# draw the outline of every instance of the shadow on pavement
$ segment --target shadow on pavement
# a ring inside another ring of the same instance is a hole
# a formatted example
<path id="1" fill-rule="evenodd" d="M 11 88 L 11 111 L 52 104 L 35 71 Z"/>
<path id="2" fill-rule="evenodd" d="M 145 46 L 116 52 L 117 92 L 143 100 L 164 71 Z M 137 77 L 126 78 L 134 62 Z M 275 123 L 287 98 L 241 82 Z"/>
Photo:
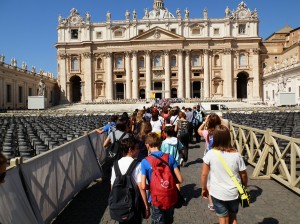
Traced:
<path id="1" fill-rule="evenodd" d="M 196 184 L 189 184 L 182 186 L 180 189 L 181 192 L 186 201 L 185 206 L 187 206 L 190 200 L 194 198 L 199 198 L 201 193 L 201 188 L 195 188 L 196 186 Z"/>

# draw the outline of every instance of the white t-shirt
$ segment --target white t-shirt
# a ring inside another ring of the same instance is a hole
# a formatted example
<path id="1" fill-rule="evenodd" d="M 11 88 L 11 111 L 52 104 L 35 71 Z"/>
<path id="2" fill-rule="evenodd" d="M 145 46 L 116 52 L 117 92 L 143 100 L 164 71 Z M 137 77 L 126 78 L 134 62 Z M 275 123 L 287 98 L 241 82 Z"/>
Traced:
<path id="1" fill-rule="evenodd" d="M 126 156 L 127 157 L 122 157 L 119 161 L 118 159 L 118 163 L 120 170 L 121 174 L 123 174 L 124 175 L 127 171 L 130 165 L 134 159 L 132 157 Z M 140 183 L 141 181 L 141 163 L 138 163 L 132 173 L 132 176 L 136 183 Z M 112 168 L 111 184 L 112 186 L 116 178 L 115 170 L 114 169 L 114 165 Z"/>
<path id="2" fill-rule="evenodd" d="M 152 127 L 152 132 L 161 132 L 162 124 L 164 122 L 160 121 L 162 120 L 152 121 L 152 118 L 150 122 Z"/>
<path id="3" fill-rule="evenodd" d="M 210 179 L 210 186 L 209 193 L 214 197 L 220 200 L 227 201 L 233 200 L 238 198 L 239 194 L 236 186 L 225 169 L 220 160 L 213 150 L 209 150 L 206 154 L 203 159 L 204 163 L 210 166 L 210 173 L 209 171 Z M 221 156 L 222 156 L 227 165 L 231 170 L 234 175 L 237 179 L 239 183 L 241 182 L 239 174 L 239 171 L 243 171 L 247 168 L 239 152 L 227 152 L 219 151 Z"/>

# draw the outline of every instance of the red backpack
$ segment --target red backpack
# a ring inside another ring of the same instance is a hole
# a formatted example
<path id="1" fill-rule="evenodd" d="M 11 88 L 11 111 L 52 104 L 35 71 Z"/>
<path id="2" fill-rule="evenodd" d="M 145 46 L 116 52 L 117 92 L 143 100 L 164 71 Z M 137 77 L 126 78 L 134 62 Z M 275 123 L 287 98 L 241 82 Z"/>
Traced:
<path id="1" fill-rule="evenodd" d="M 152 154 L 146 157 L 152 168 L 152 172 L 150 184 L 150 192 L 152 199 L 152 204 L 160 209 L 164 210 L 168 210 L 176 205 L 178 199 L 178 195 L 177 191 L 176 182 L 170 167 L 168 163 L 169 154 L 164 154 L 160 157 Z"/>

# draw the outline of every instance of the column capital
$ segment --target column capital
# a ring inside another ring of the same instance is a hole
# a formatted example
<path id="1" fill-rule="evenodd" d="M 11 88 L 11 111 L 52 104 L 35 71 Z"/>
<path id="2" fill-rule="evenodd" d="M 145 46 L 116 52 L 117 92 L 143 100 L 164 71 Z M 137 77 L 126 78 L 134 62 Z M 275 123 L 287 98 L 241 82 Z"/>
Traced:
<path id="1" fill-rule="evenodd" d="M 224 54 L 227 55 L 231 54 L 232 53 L 232 49 L 230 48 L 225 48 L 223 51 Z"/>
<path id="2" fill-rule="evenodd" d="M 183 51 L 183 49 L 177 49 L 178 54 L 181 55 L 182 55 Z"/>
<path id="3" fill-rule="evenodd" d="M 126 51 L 125 53 L 125 57 L 128 58 L 130 57 L 131 52 L 130 51 Z"/>
<path id="4" fill-rule="evenodd" d="M 206 55 L 208 55 L 213 51 L 210 49 L 203 49 L 203 53 Z"/>
<path id="5" fill-rule="evenodd" d="M 59 56 L 60 59 L 66 59 L 68 55 L 64 53 L 60 53 Z"/>
<path id="6" fill-rule="evenodd" d="M 135 57 L 136 57 L 138 52 L 136 51 L 131 51 L 132 56 Z"/>
<path id="7" fill-rule="evenodd" d="M 258 48 L 253 48 L 252 51 L 254 55 L 258 55 L 260 51 L 260 49 Z"/>
<path id="8" fill-rule="evenodd" d="M 171 50 L 164 50 L 164 55 L 167 56 L 169 55 L 170 51 Z"/>
<path id="9" fill-rule="evenodd" d="M 191 51 L 190 49 L 186 49 L 183 51 L 187 54 L 185 55 L 190 55 Z"/>
<path id="10" fill-rule="evenodd" d="M 112 52 L 105 52 L 105 57 L 107 58 L 111 58 L 112 56 Z"/>
<path id="11" fill-rule="evenodd" d="M 83 57 L 87 59 L 87 58 L 91 58 L 92 57 L 92 53 L 90 52 L 85 52 L 81 55 L 83 55 Z"/>
<path id="12" fill-rule="evenodd" d="M 150 56 L 151 54 L 151 50 L 146 50 L 145 52 L 146 56 Z"/>

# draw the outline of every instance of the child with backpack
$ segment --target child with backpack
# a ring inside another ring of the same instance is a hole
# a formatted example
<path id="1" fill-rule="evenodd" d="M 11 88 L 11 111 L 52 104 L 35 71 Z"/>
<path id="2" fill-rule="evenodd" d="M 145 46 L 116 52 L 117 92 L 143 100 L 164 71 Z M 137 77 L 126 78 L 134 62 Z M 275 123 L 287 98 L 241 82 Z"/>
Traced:
<path id="1" fill-rule="evenodd" d="M 141 164 L 136 158 L 138 157 L 139 149 L 138 145 L 132 135 L 128 138 L 120 141 L 120 146 L 123 152 L 123 157 L 114 163 L 112 170 L 111 183 L 112 189 L 109 198 L 109 207 L 111 218 L 123 224 L 128 224 L 130 223 L 135 224 L 142 223 L 142 213 L 146 219 L 150 216 L 150 211 L 146 195 L 146 191 L 142 189 L 141 184 Z"/>
<path id="2" fill-rule="evenodd" d="M 161 148 L 160 148 L 162 152 L 170 154 L 174 157 L 177 163 L 177 166 L 181 166 L 183 161 L 182 155 L 182 151 L 184 147 L 182 143 L 180 142 L 178 138 L 174 136 L 175 134 L 173 126 L 169 125 L 164 128 L 164 132 L 166 136 L 166 138 L 162 143 Z"/>
<path id="3" fill-rule="evenodd" d="M 151 202 L 152 213 L 151 217 L 152 219 L 152 223 L 173 223 L 174 209 L 178 199 L 178 190 L 175 183 L 182 183 L 183 179 L 181 174 L 177 166 L 177 163 L 173 156 L 169 154 L 166 154 L 160 151 L 161 139 L 156 133 L 150 132 L 146 137 L 145 142 L 149 152 L 149 156 L 142 160 L 141 166 L 142 178 L 142 189 L 149 189 L 150 193 L 149 201 Z M 148 182 L 149 185 L 145 184 Z"/>

